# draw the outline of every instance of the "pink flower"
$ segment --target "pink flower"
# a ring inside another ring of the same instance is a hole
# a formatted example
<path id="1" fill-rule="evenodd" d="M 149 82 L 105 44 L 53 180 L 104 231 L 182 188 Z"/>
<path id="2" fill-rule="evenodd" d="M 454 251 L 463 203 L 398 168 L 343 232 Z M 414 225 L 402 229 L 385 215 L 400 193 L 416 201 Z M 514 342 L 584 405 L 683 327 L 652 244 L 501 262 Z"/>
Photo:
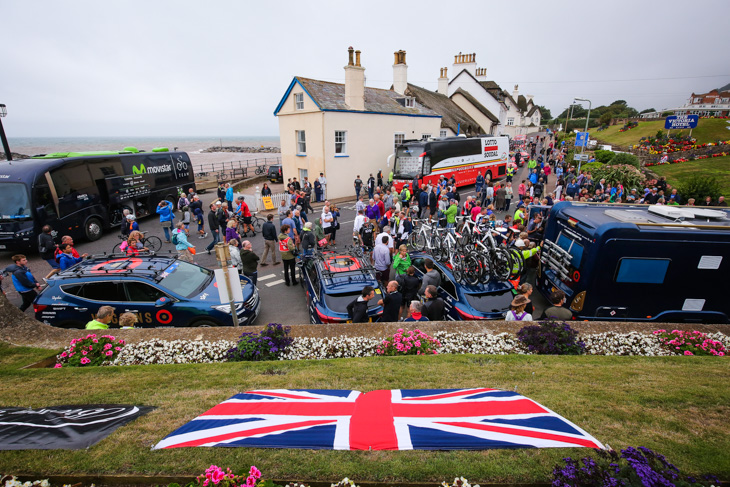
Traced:
<path id="1" fill-rule="evenodd" d="M 85 354 L 86 356 L 88 352 L 85 350 L 84 350 L 80 353 L 85 356 Z"/>
<path id="2" fill-rule="evenodd" d="M 79 362 L 83 365 L 87 364 L 91 362 L 88 358 L 84 357 Z"/>
<path id="3" fill-rule="evenodd" d="M 684 355 L 687 356 L 694 355 L 693 353 L 687 350 L 687 351 L 684 352 Z"/>
<path id="4" fill-rule="evenodd" d="M 117 342 L 122 345 L 126 343 L 125 342 L 123 339 L 121 339 Z"/>
<path id="5" fill-rule="evenodd" d="M 121 347 L 115 347 L 113 348 L 117 351 L 120 351 L 121 349 Z"/>
<path id="6" fill-rule="evenodd" d="M 98 339 L 94 339 L 92 340 L 94 343 L 98 343 Z"/>
<path id="7" fill-rule="evenodd" d="M 420 347 L 421 346 L 421 342 L 419 341 L 415 341 L 415 345 L 416 347 Z"/>
<path id="8" fill-rule="evenodd" d="M 113 355 L 113 351 L 109 350 L 105 352 L 106 357 L 107 356 L 111 356 Z"/>
<path id="9" fill-rule="evenodd" d="M 103 350 L 108 350 L 112 348 L 112 344 L 108 343 L 105 346 L 104 344 Z"/>
<path id="10" fill-rule="evenodd" d="M 67 352 L 65 352 L 65 351 L 61 353 L 60 356 L 61 357 L 63 358 L 67 356 L 68 355 Z"/>
<path id="11" fill-rule="evenodd" d="M 55 364 L 54 368 L 61 368 L 63 367 L 62 364 L 58 363 L 56 364 Z"/>
<path id="12" fill-rule="evenodd" d="M 258 468 L 252 465 L 250 469 L 249 475 L 254 477 L 257 479 L 259 479 L 261 477 L 261 473 Z"/>

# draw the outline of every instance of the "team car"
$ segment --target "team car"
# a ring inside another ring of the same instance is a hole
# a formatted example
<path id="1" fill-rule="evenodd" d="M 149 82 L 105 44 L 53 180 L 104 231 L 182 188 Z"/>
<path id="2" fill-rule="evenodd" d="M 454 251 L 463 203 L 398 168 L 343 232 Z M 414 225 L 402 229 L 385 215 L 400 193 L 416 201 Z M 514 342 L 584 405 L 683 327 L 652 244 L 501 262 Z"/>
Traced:
<path id="1" fill-rule="evenodd" d="M 350 322 L 347 311 L 347 306 L 359 297 L 365 286 L 372 286 L 375 290 L 375 297 L 368 302 L 368 314 L 371 321 L 377 321 L 383 310 L 382 306 L 377 304 L 383 295 L 383 290 L 376 278 L 374 268 L 361 257 L 353 254 L 326 251 L 305 259 L 299 263 L 300 282 L 306 292 L 306 296 L 311 323 L 343 323 Z"/>
<path id="2" fill-rule="evenodd" d="M 434 269 L 438 271 L 441 277 L 441 284 L 438 289 L 438 293 L 445 303 L 444 311 L 446 320 L 499 320 L 504 319 L 506 313 L 510 308 L 510 304 L 517 293 L 512 284 L 507 281 L 491 280 L 485 284 L 469 285 L 458 282 L 454 277 L 448 265 L 434 260 L 429 254 L 417 252 L 410 254 L 412 264 L 416 270 L 416 274 L 421 280 L 426 271 L 424 263 L 427 258 L 434 261 Z"/>
<path id="3" fill-rule="evenodd" d="M 116 308 L 116 314 L 110 327 L 114 327 L 118 316 L 127 311 L 138 315 L 137 327 L 231 326 L 233 321 L 229 302 L 221 302 L 214 273 L 208 269 L 167 256 L 146 256 L 120 257 L 115 255 L 86 259 L 48 279 L 48 285 L 34 301 L 35 318 L 49 325 L 65 328 L 83 328 L 102 305 L 110 305 Z M 252 325 L 261 310 L 258 290 L 246 276 L 240 276 L 244 301 L 235 303 L 240 325 Z"/>

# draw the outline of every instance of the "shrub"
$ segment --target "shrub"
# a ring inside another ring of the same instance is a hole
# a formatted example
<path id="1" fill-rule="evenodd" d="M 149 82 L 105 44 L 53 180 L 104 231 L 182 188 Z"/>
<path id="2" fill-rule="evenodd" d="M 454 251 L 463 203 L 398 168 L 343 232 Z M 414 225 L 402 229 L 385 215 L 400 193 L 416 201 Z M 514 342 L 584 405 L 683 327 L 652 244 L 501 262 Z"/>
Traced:
<path id="1" fill-rule="evenodd" d="M 609 160 L 610 165 L 630 165 L 639 168 L 640 164 L 639 158 L 631 154 L 625 153 L 617 153 L 614 157 Z"/>
<path id="2" fill-rule="evenodd" d="M 240 336 L 236 347 L 230 349 L 227 353 L 227 359 L 230 361 L 251 361 L 274 360 L 278 358 L 293 342 L 293 338 L 289 337 L 290 327 L 285 327 L 280 324 L 269 323 L 264 330 L 259 333 L 245 332 Z"/>
<path id="3" fill-rule="evenodd" d="M 584 170 L 593 174 L 597 171 L 603 167 L 603 164 L 599 162 L 592 162 L 590 163 L 585 163 L 581 165 L 581 171 L 585 171 Z"/>
<path id="4" fill-rule="evenodd" d="M 684 200 L 694 198 L 699 201 L 704 200 L 707 196 L 711 196 L 715 201 L 722 193 L 720 184 L 715 177 L 709 177 L 703 174 L 693 174 L 678 184 L 678 190 Z"/>
<path id="5" fill-rule="evenodd" d="M 599 458 L 585 457 L 580 460 L 575 460 L 569 457 L 562 459 L 565 463 L 564 467 L 557 465 L 553 471 L 552 486 L 558 487 L 611 486 L 615 487 L 632 486 L 657 487 L 668 487 L 672 486 L 683 487 L 691 486 L 698 487 L 707 487 L 711 485 L 719 485 L 719 481 L 714 475 L 706 475 L 699 479 L 680 475 L 679 469 L 667 461 L 665 457 L 644 447 L 635 448 L 629 447 L 621 451 L 620 455 L 615 451 L 595 450 Z"/>
<path id="6" fill-rule="evenodd" d="M 598 181 L 604 179 L 611 184 L 620 183 L 627 189 L 643 187 L 645 178 L 641 171 L 634 166 L 624 165 L 614 165 L 612 160 L 611 165 L 602 165 L 591 171 L 594 181 Z"/>
<path id="7" fill-rule="evenodd" d="M 438 353 L 436 349 L 441 346 L 440 342 L 418 329 L 406 332 L 401 328 L 394 334 L 392 338 L 384 339 L 376 351 L 377 355 L 429 355 Z"/>
<path id="8" fill-rule="evenodd" d="M 663 347 L 673 353 L 681 355 L 700 355 L 725 356 L 727 351 L 721 342 L 708 338 L 707 334 L 698 331 L 686 332 L 688 331 L 675 330 L 668 332 L 665 330 L 658 330 L 653 332 L 660 340 Z"/>
<path id="9" fill-rule="evenodd" d="M 578 332 L 570 327 L 568 323 L 551 320 L 547 320 L 535 325 L 526 326 L 518 331 L 517 336 L 524 346 L 531 352 L 539 354 L 568 355 L 577 355 L 582 353 L 585 347 L 584 343 L 578 340 Z"/>
<path id="10" fill-rule="evenodd" d="M 235 475 L 228 467 L 225 472 L 222 468 L 215 465 L 210 465 L 203 475 L 198 476 L 192 485 L 196 487 L 241 487 L 245 486 L 250 487 L 254 487 L 261 477 L 261 473 L 255 466 L 251 466 L 247 476 L 241 475 Z"/>
<path id="11" fill-rule="evenodd" d="M 613 158 L 615 154 L 613 151 L 605 150 L 596 150 L 595 153 L 595 157 L 597 161 L 603 163 L 607 163 Z"/>
<path id="12" fill-rule="evenodd" d="M 68 348 L 57 356 L 57 362 L 54 368 L 62 368 L 64 365 L 70 367 L 93 366 L 98 366 L 105 362 L 110 362 L 114 360 L 125 345 L 125 341 L 122 339 L 117 340 L 114 336 L 108 335 L 97 336 L 96 334 L 89 334 L 84 338 L 76 339 L 72 339 Z"/>

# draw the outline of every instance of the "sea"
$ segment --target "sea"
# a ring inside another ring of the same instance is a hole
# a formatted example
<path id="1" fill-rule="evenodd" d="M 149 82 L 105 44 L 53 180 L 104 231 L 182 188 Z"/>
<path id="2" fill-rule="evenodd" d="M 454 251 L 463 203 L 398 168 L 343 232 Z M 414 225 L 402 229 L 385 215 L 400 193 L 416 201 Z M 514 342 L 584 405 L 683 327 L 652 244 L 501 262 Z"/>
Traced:
<path id="1" fill-rule="evenodd" d="M 12 152 L 23 154 L 31 156 L 58 152 L 109 151 L 117 151 L 127 147 L 134 147 L 140 150 L 149 151 L 157 147 L 166 147 L 171 150 L 177 149 L 188 153 L 195 154 L 205 149 L 218 146 L 255 147 L 280 147 L 279 136 L 194 136 L 190 137 L 174 136 L 132 136 L 126 137 L 114 136 L 98 137 L 8 137 L 9 145 Z"/>

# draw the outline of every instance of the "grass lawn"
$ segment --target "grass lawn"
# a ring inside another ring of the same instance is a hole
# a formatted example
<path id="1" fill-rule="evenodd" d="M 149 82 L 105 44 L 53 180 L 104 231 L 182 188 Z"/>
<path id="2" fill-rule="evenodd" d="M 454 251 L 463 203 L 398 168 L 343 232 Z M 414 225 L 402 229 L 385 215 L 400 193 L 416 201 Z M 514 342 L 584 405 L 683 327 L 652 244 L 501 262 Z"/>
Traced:
<path id="1" fill-rule="evenodd" d="M 667 180 L 672 186 L 676 186 L 685 178 L 701 172 L 702 175 L 708 177 L 714 177 L 720 182 L 722 189 L 722 194 L 730 197 L 730 156 L 726 156 L 676 164 L 652 166 L 649 169 L 661 176 L 666 176 Z"/>
<path id="2" fill-rule="evenodd" d="M 258 388 L 319 388 L 369 390 L 388 389 L 493 387 L 518 391 L 576 423 L 605 444 L 617 449 L 628 446 L 645 446 L 662 453 L 685 473 L 714 473 L 725 479 L 730 478 L 730 438 L 727 421 L 730 416 L 730 367 L 727 359 L 704 357 L 595 357 L 446 355 L 426 357 L 399 357 L 317 361 L 147 366 L 110 368 L 18 370 L 24 365 L 49 355 L 47 350 L 15 348 L 0 344 L 0 405 L 36 407 L 66 404 L 119 403 L 157 406 L 154 411 L 120 429 L 86 451 L 3 451 L 0 455 L 0 472 L 38 475 L 107 474 L 197 475 L 212 463 L 239 471 L 255 464 L 267 479 L 335 481 L 347 476 L 358 481 L 419 481 L 438 482 L 462 475 L 475 483 L 545 482 L 560 458 L 591 453 L 586 449 L 532 449 L 440 452 L 434 451 L 323 451 L 235 448 L 185 448 L 151 452 L 150 447 L 174 429 L 237 392 Z"/>
<path id="3" fill-rule="evenodd" d="M 595 129 L 590 129 L 591 134 L 591 138 L 596 138 L 608 144 L 612 144 L 626 146 L 637 144 L 642 137 L 655 136 L 658 130 L 666 131 L 664 128 L 664 119 L 656 121 L 639 122 L 638 126 L 626 132 L 618 132 L 623 125 L 617 125 L 611 126 L 607 129 L 599 132 Z M 696 138 L 698 143 L 706 143 L 713 142 L 717 140 L 730 140 L 730 131 L 725 128 L 730 127 L 729 120 L 717 119 L 700 119 L 698 123 L 698 127 L 692 131 L 692 136 Z M 671 130 L 672 135 L 679 132 L 683 135 L 688 135 L 690 130 Z"/>

